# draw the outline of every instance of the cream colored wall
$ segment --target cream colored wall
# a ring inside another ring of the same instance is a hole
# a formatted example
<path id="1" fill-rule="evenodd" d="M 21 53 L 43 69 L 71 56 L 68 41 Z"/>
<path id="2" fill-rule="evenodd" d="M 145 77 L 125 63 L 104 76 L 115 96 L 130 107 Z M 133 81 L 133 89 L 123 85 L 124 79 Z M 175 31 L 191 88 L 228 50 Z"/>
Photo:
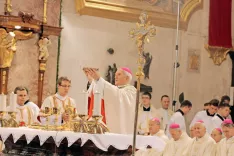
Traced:
<path id="1" fill-rule="evenodd" d="M 65 75 L 71 78 L 72 80 L 71 96 L 76 97 L 77 92 L 82 91 L 86 86 L 87 81 L 81 69 L 84 66 L 92 66 L 100 68 L 101 75 L 104 75 L 108 65 L 115 63 L 119 66 L 128 66 L 136 73 L 136 67 L 137 53 L 135 43 L 128 37 L 128 32 L 131 28 L 135 28 L 135 24 L 131 23 L 87 16 L 80 16 L 76 14 L 73 2 L 73 0 L 68 0 L 64 1 L 63 8 L 62 25 L 64 28 L 62 34 L 60 62 L 60 75 Z M 194 114 L 194 113 L 203 108 L 203 103 L 210 100 L 211 98 L 225 94 L 229 94 L 229 89 L 231 78 L 231 62 L 229 58 L 220 66 L 215 66 L 210 58 L 208 58 L 208 53 L 204 48 L 204 44 L 207 43 L 209 6 L 208 1 L 204 1 L 204 10 L 197 11 L 192 17 L 189 24 L 188 31 L 184 32 L 185 31 L 180 32 L 180 55 L 179 55 L 181 67 L 179 68 L 178 85 L 178 93 L 184 92 L 186 99 L 191 100 L 194 105 L 192 112 L 188 115 L 188 123 Z M 164 94 L 172 95 L 172 68 L 175 55 L 174 46 L 175 48 L 175 39 L 176 31 L 172 29 L 157 27 L 157 34 L 146 47 L 146 51 L 150 51 L 153 56 L 153 60 L 150 71 L 150 80 L 145 81 L 142 83 L 153 86 L 153 97 L 152 102 L 156 107 L 160 107 L 160 97 Z M 196 49 L 200 51 L 201 57 L 201 67 L 199 73 L 191 72 L 187 72 L 188 52 L 189 49 Z M 110 55 L 105 51 L 110 47 L 115 50 L 115 55 Z"/>

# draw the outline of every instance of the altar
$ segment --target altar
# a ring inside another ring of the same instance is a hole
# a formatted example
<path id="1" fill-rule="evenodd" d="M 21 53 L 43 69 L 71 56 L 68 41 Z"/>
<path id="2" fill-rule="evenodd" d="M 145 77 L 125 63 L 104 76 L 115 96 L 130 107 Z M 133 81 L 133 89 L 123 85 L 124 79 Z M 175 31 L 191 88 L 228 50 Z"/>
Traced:
<path id="1" fill-rule="evenodd" d="M 1 140 L 5 143 L 6 147 L 4 153 L 11 155 L 11 154 L 26 155 L 51 155 L 55 154 L 62 155 L 131 155 L 132 135 L 126 135 L 110 133 L 100 134 L 96 134 L 78 133 L 70 131 L 49 131 L 36 129 L 32 129 L 24 127 L 18 128 L 0 128 L 0 134 Z M 165 143 L 159 138 L 155 136 L 137 136 L 136 147 L 137 149 L 154 148 L 161 152 L 164 149 Z"/>

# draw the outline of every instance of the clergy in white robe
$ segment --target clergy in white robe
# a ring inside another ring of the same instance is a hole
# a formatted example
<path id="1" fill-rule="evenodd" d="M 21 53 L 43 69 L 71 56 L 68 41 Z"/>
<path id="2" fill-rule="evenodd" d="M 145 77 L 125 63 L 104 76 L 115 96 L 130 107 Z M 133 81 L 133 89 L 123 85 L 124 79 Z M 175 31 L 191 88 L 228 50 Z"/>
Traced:
<path id="1" fill-rule="evenodd" d="M 203 120 L 206 126 L 207 131 L 210 135 L 213 129 L 212 120 L 212 119 L 215 115 L 216 111 L 217 113 L 219 101 L 216 99 L 214 99 L 210 101 L 210 108 L 209 106 L 208 110 L 205 110 L 197 112 L 197 113 L 193 119 L 190 125 L 190 129 L 194 124 L 195 122 L 199 120 Z"/>
<path id="2" fill-rule="evenodd" d="M 46 98 L 43 103 L 41 107 L 40 117 L 41 121 L 41 122 L 44 126 L 46 123 L 46 116 L 45 111 L 48 107 L 50 111 L 49 122 L 50 125 L 61 125 L 63 119 L 64 123 L 65 122 L 69 120 L 68 117 L 68 112 L 64 112 L 67 107 L 71 107 L 72 109 L 70 113 L 74 113 L 76 110 L 76 105 L 74 99 L 68 96 L 68 94 L 71 84 L 71 80 L 70 80 L 66 77 L 60 77 L 58 80 L 58 91 L 57 93 Z M 53 113 L 52 114 L 53 110 L 58 111 L 58 116 L 57 121 L 54 119 L 56 119 L 54 114 Z"/>
<path id="3" fill-rule="evenodd" d="M 179 124 L 174 123 L 169 126 L 169 130 L 172 137 L 172 138 L 167 144 L 163 151 L 162 156 L 183 156 L 183 155 L 189 144 L 191 144 L 192 140 L 187 134 L 187 133 L 182 131 L 180 128 Z"/>
<path id="4" fill-rule="evenodd" d="M 179 110 L 176 111 L 173 115 L 169 121 L 168 125 L 169 123 L 169 125 L 173 123 L 175 123 L 179 124 L 182 131 L 186 132 L 186 127 L 184 115 L 186 115 L 190 111 L 192 107 L 192 103 L 190 101 L 186 100 L 182 102 Z M 168 128 L 166 133 L 169 138 L 171 138 L 169 131 L 169 130 Z"/>
<path id="5" fill-rule="evenodd" d="M 131 134 L 133 133 L 134 125 L 135 103 L 136 105 L 136 89 L 134 86 L 130 85 L 130 83 L 132 79 L 132 73 L 130 69 L 125 67 L 123 68 L 119 68 L 115 74 L 115 85 L 113 85 L 102 78 L 97 71 L 92 69 L 88 69 L 88 74 L 93 77 L 93 78 L 96 82 L 95 88 L 94 90 L 102 94 L 103 94 L 105 103 L 106 124 L 112 133 Z"/>
<path id="6" fill-rule="evenodd" d="M 26 126 L 30 125 L 34 123 L 38 123 L 37 116 L 37 115 L 33 110 L 32 108 L 26 105 L 24 105 L 26 100 L 28 99 L 28 93 L 26 88 L 21 86 L 19 86 L 15 88 L 14 93 L 17 94 L 17 98 L 16 113 L 16 120 L 19 124 L 21 126 Z M 11 107 L 7 107 L 7 110 L 10 111 L 12 111 L 9 109 L 13 109 Z"/>
<path id="7" fill-rule="evenodd" d="M 232 121 L 233 120 L 227 119 L 225 120 L 224 120 L 222 124 L 222 128 L 225 138 L 220 141 L 217 147 L 217 151 L 216 156 L 234 156 L 234 126 Z"/>
<path id="8" fill-rule="evenodd" d="M 165 132 L 167 131 L 168 123 L 170 119 L 174 113 L 170 108 L 169 110 L 170 103 L 170 99 L 168 95 L 163 95 L 161 98 L 161 103 L 162 107 L 158 109 L 157 110 L 157 114 L 159 114 L 159 117 L 161 121 L 161 130 L 162 128 Z"/>
<path id="9" fill-rule="evenodd" d="M 27 100 L 25 103 L 25 105 L 29 107 L 29 109 L 30 107 L 33 112 L 35 117 L 37 118 L 39 115 L 40 109 L 36 104 L 31 101 Z"/>
<path id="10" fill-rule="evenodd" d="M 212 122 L 213 128 L 212 126 L 213 130 L 215 128 L 221 128 L 221 125 L 224 120 L 229 116 L 230 110 L 230 105 L 225 103 L 221 103 L 220 102 L 219 107 L 217 114 L 212 118 Z"/>
<path id="11" fill-rule="evenodd" d="M 160 138 L 163 142 L 167 143 L 169 141 L 168 137 L 167 137 L 162 129 L 160 129 L 160 124 L 161 126 L 159 118 L 154 118 L 149 121 L 149 135 L 154 136 L 156 136 Z M 160 152 L 157 150 L 153 148 L 148 149 L 140 150 L 136 152 L 136 156 L 161 156 L 161 153 L 163 152 Z"/>
<path id="12" fill-rule="evenodd" d="M 184 153 L 185 156 L 215 156 L 216 146 L 216 144 L 212 137 L 206 132 L 206 127 L 203 121 L 199 120 L 201 121 L 197 121 L 194 125 L 196 136 L 189 145 L 185 152 Z"/>
<path id="13" fill-rule="evenodd" d="M 217 128 L 213 129 L 213 130 L 211 134 L 211 136 L 215 141 L 217 143 L 219 143 L 223 137 L 222 134 L 222 130 L 220 128 Z"/>
<path id="14" fill-rule="evenodd" d="M 144 92 L 141 97 L 142 99 L 142 101 L 139 107 L 138 120 L 138 133 L 142 135 L 145 135 L 149 133 L 149 123 L 150 119 L 154 118 L 155 117 L 159 117 L 157 113 L 155 108 L 154 107 L 150 102 L 151 98 L 151 94 L 148 92 Z"/>

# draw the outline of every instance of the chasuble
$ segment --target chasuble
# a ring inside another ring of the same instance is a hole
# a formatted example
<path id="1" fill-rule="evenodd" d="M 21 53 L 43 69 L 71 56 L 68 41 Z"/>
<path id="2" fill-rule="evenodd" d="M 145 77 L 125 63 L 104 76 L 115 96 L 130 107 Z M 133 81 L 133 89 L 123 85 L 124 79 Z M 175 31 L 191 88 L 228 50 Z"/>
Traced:
<path id="1" fill-rule="evenodd" d="M 96 83 L 95 88 L 94 90 L 99 92 L 103 95 L 105 103 L 105 107 L 106 119 L 107 126 L 110 130 L 110 132 L 114 133 L 127 134 L 131 134 L 133 133 L 134 125 L 134 116 L 136 100 L 136 88 L 133 86 L 129 85 L 121 86 L 117 86 L 113 85 L 106 81 L 102 78 L 100 78 Z"/>

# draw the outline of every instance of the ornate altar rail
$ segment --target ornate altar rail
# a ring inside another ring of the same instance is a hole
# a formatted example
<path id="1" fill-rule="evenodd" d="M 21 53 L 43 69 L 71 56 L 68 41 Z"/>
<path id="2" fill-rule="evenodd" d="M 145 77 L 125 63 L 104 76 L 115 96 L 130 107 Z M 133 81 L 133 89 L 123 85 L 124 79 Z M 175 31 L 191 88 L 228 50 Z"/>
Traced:
<path id="1" fill-rule="evenodd" d="M 75 132 L 67 131 L 49 131 L 41 130 L 26 128 L 0 128 L 0 136 L 4 143 L 8 138 L 13 138 L 13 143 L 15 143 L 21 139 L 19 138 L 25 137 L 27 144 L 30 144 L 36 138 L 38 138 L 41 147 L 48 140 L 50 139 L 57 147 L 61 146 L 62 141 L 67 138 L 67 147 L 69 147 L 80 141 L 80 147 L 82 147 L 89 141 L 93 142 L 93 143 L 99 150 L 106 151 L 106 153 L 111 146 L 118 150 L 128 150 L 128 147 L 132 145 L 132 135 L 114 134 L 113 133 L 99 134 L 76 133 Z M 137 140 L 136 147 L 138 149 L 143 149 L 148 147 L 149 146 L 158 150 L 161 151 L 164 149 L 165 143 L 159 138 L 155 136 L 137 136 Z"/>

